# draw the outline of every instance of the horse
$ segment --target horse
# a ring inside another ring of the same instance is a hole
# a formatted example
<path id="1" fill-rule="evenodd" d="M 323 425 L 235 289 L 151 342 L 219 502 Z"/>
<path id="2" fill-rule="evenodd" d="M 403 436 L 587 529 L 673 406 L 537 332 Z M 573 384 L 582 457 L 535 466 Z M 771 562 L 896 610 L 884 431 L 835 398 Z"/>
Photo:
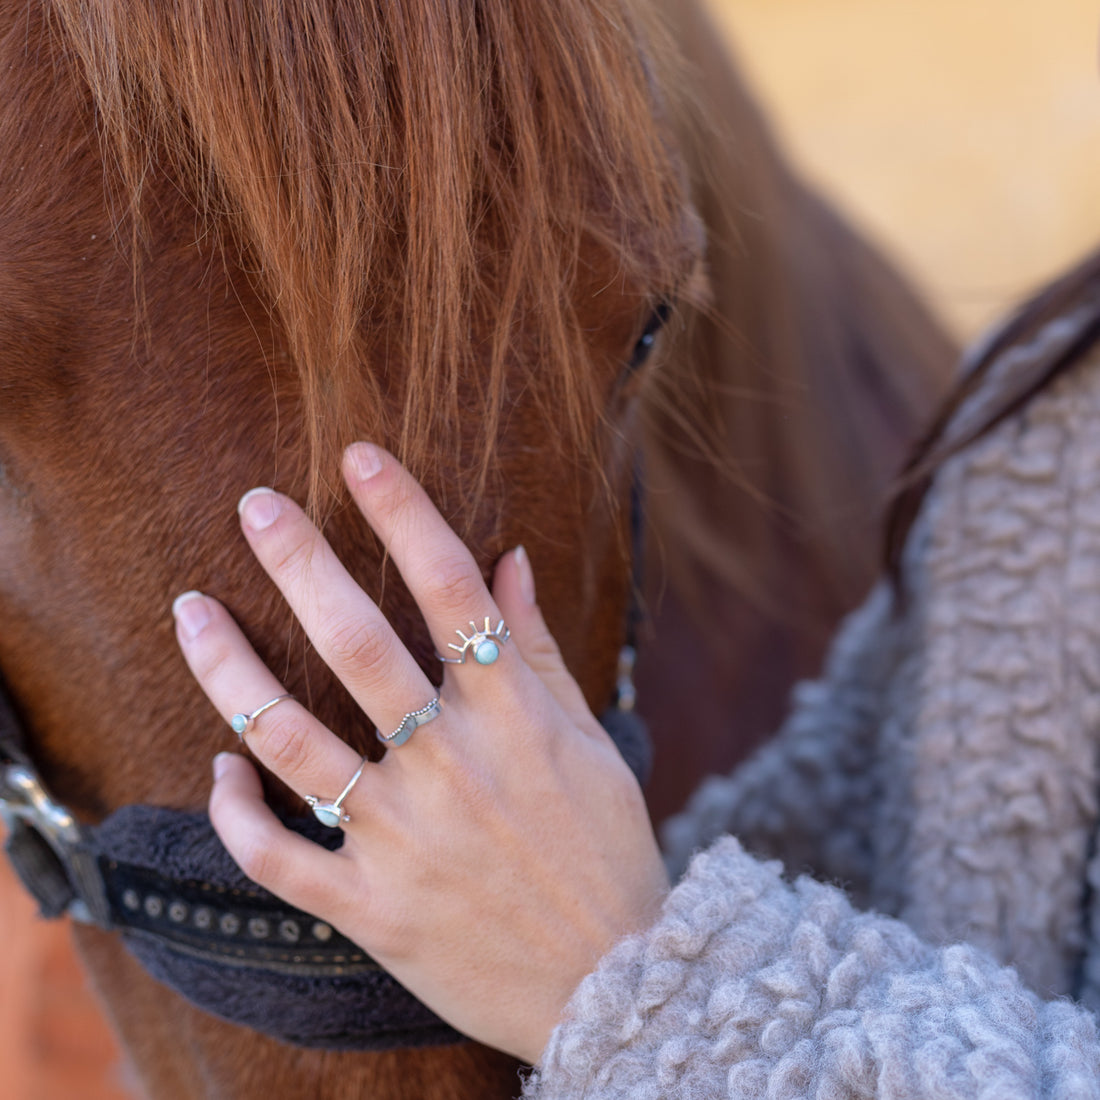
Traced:
<path id="1" fill-rule="evenodd" d="M 712 300 L 668 352 L 643 431 L 651 511 L 645 556 L 645 604 L 649 612 L 639 656 L 640 707 L 654 734 L 656 763 L 646 794 L 656 821 L 679 809 L 703 776 L 727 771 L 780 725 L 793 683 L 816 674 L 837 621 L 859 604 L 882 569 L 879 532 L 898 471 L 950 385 L 959 351 L 894 267 L 793 171 L 703 5 L 664 3 L 680 56 L 689 58 L 703 120 L 679 119 L 679 149 L 688 162 L 693 201 L 708 231 L 707 267 Z"/>
<path id="2" fill-rule="evenodd" d="M 611 698 L 632 600 L 649 604 L 657 629 L 641 660 L 646 688 L 706 671 L 691 645 L 742 612 L 770 625 L 769 647 L 831 617 L 872 572 L 857 529 L 876 508 L 885 473 L 942 384 L 953 351 L 914 297 L 881 259 L 787 171 L 700 10 L 645 0 L 440 0 L 144 3 L 107 0 L 0 2 L 0 484 L 0 670 L 27 736 L 29 756 L 53 798 L 88 826 L 134 804 L 195 813 L 206 804 L 209 758 L 231 742 L 177 658 L 167 610 L 175 593 L 195 586 L 222 598 L 287 688 L 365 753 L 374 733 L 313 654 L 236 536 L 232 505 L 247 487 L 269 483 L 307 502 L 339 554 L 435 677 L 439 667 L 412 601 L 338 488 L 336 460 L 346 442 L 368 436 L 396 450 L 472 546 L 487 575 L 502 551 L 522 542 L 530 552 L 548 621 L 593 708 Z M 113 931 L 78 924 L 75 940 L 147 1092 L 158 1097 L 512 1096 L 516 1063 L 470 1043 L 355 1052 L 294 1047 L 204 1012 L 148 976 Z M 657 761 L 687 757 L 690 742 L 680 713 L 657 740 Z M 649 532 L 644 577 L 629 569 L 639 495 Z M 692 697 L 728 718 L 726 670 Z M 735 664 L 754 648 L 747 634 L 720 652 Z M 269 798 L 289 814 L 301 806 L 274 784 Z"/>

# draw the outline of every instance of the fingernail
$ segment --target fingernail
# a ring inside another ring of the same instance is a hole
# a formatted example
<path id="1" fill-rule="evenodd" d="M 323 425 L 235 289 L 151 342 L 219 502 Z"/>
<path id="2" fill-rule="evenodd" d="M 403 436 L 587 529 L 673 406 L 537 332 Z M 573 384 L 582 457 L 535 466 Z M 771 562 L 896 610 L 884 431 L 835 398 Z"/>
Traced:
<path id="1" fill-rule="evenodd" d="M 220 780 L 228 767 L 230 758 L 232 754 L 224 752 L 215 755 L 212 763 L 213 773 L 215 781 Z"/>
<path id="2" fill-rule="evenodd" d="M 536 601 L 535 584 L 533 574 L 525 548 L 521 545 L 514 550 L 514 558 L 518 572 L 521 595 L 528 604 L 534 605 Z"/>
<path id="3" fill-rule="evenodd" d="M 282 510 L 283 504 L 281 498 L 272 489 L 265 487 L 257 487 L 244 494 L 238 505 L 238 512 L 245 525 L 254 531 L 262 531 L 273 524 Z"/>
<path id="4" fill-rule="evenodd" d="M 172 606 L 172 613 L 184 638 L 189 641 L 194 640 L 208 624 L 211 618 L 211 612 L 205 596 L 199 591 L 188 591 L 177 597 Z"/>
<path id="5" fill-rule="evenodd" d="M 361 442 L 350 445 L 346 451 L 346 455 L 351 474 L 358 482 L 365 482 L 381 471 L 383 463 L 381 454 L 378 448 L 368 443 Z"/>

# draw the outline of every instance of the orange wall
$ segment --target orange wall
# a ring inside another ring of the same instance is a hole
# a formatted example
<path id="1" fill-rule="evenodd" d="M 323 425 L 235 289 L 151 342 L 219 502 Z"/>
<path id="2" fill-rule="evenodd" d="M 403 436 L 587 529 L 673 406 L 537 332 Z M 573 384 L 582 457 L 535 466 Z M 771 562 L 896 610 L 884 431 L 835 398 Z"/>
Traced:
<path id="1" fill-rule="evenodd" d="M 133 1094 L 124 1087 L 125 1071 L 111 1035 L 74 956 L 66 922 L 44 922 L 36 918 L 34 906 L 10 871 L 6 859 L 0 858 L 0 1100 L 125 1100 Z"/>
<path id="2" fill-rule="evenodd" d="M 708 0 L 722 24 L 733 33 L 741 56 L 799 162 L 909 270 L 957 332 L 968 337 L 1030 287 L 1100 241 L 1100 4 L 1092 0 L 723 0 Z"/>

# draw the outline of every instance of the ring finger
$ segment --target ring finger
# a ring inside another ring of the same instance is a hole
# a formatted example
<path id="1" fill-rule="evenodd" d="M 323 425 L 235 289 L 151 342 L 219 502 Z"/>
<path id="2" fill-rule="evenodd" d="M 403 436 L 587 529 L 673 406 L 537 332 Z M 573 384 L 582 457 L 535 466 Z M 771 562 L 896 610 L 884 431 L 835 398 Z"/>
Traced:
<path id="1" fill-rule="evenodd" d="M 236 714 L 252 715 L 257 709 L 264 708 L 244 734 L 243 740 L 262 763 L 302 797 L 332 801 L 359 766 L 361 758 L 350 746 L 338 738 L 293 698 L 286 698 L 268 709 L 266 705 L 285 695 L 285 689 L 258 657 L 228 613 L 218 602 L 197 592 L 183 594 L 174 604 L 178 640 L 185 658 L 199 685 L 228 724 Z"/>

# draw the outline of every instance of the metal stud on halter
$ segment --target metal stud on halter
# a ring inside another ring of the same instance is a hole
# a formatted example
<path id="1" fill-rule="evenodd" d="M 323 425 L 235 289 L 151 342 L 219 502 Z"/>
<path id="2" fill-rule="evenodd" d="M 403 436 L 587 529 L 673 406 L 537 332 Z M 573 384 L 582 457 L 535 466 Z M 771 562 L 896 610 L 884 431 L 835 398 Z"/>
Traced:
<path id="1" fill-rule="evenodd" d="M 474 621 L 470 621 L 471 635 L 467 635 L 461 630 L 455 630 L 463 644 L 448 643 L 448 647 L 456 651 L 460 655 L 454 658 L 438 655 L 439 660 L 444 663 L 464 664 L 468 654 L 472 654 L 477 663 L 486 666 L 493 664 L 499 658 L 501 647 L 510 638 L 510 633 L 502 618 L 494 629 L 490 627 L 490 619 L 486 616 L 483 629 L 479 629 Z"/>

